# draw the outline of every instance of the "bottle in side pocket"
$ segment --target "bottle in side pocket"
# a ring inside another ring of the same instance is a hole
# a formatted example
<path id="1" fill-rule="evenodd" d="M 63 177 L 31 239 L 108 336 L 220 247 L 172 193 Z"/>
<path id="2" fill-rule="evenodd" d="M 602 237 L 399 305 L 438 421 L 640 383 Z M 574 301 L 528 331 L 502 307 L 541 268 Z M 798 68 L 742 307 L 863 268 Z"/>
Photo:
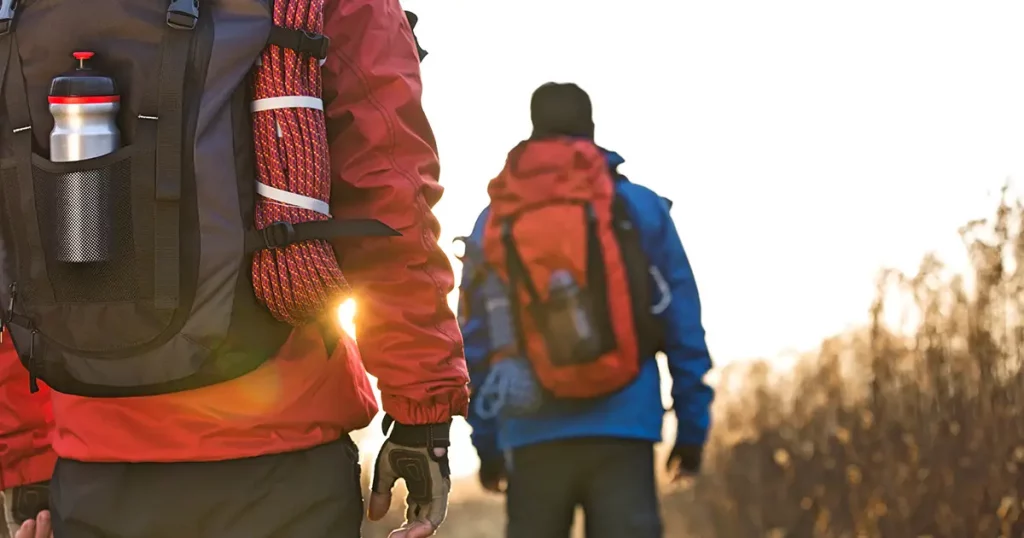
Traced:
<path id="1" fill-rule="evenodd" d="M 50 136 L 50 161 L 55 162 L 78 162 L 97 158 L 115 152 L 120 146 L 120 133 L 116 122 L 121 100 L 114 79 L 89 67 L 87 63 L 95 55 L 91 52 L 75 52 L 73 56 L 78 62 L 77 68 L 53 79 L 49 96 L 49 109 L 54 119 L 54 126 Z M 62 174 L 54 191 L 54 220 L 56 244 L 55 254 L 58 261 L 69 263 L 92 263 L 110 261 L 113 249 L 112 212 L 109 169 L 97 168 L 76 171 Z"/>
<path id="2" fill-rule="evenodd" d="M 569 364 L 577 362 L 588 362 L 599 356 L 602 352 L 601 339 L 595 328 L 590 303 L 570 272 L 563 270 L 556 270 L 551 275 L 549 282 L 549 294 L 545 309 L 549 338 L 549 346 L 557 352 L 552 354 L 560 358 L 558 362 Z"/>

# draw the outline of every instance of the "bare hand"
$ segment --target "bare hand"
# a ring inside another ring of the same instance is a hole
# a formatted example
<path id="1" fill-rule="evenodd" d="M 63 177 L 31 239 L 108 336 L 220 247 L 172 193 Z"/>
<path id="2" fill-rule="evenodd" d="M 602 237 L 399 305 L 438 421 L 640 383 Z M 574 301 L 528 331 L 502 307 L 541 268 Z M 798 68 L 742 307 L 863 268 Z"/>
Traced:
<path id="1" fill-rule="evenodd" d="M 26 520 L 16 533 L 14 538 L 53 538 L 50 511 L 41 511 L 34 520 Z"/>

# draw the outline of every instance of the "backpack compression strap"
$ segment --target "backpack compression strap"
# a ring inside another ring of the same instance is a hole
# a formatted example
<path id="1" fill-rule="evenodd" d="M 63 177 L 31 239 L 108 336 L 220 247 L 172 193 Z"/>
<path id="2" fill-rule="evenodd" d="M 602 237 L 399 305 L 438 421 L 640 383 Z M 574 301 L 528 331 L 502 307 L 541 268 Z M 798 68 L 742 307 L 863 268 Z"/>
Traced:
<path id="1" fill-rule="evenodd" d="M 401 236 L 400 233 L 378 220 L 372 219 L 351 219 L 347 220 L 314 221 L 298 223 L 276 222 L 262 229 L 251 229 L 245 233 L 245 251 L 250 254 L 260 250 L 269 249 L 274 249 L 311 240 L 321 239 L 325 240 L 340 237 L 366 237 L 370 236 L 385 237 Z"/>

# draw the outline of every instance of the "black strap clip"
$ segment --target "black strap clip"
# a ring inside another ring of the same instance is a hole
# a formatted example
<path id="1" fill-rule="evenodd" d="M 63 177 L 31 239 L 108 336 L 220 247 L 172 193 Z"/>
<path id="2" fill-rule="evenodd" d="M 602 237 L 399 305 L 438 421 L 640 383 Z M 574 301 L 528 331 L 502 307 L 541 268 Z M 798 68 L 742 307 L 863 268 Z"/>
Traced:
<path id="1" fill-rule="evenodd" d="M 0 36 L 9 34 L 13 28 L 16 11 L 17 10 L 18 0 L 0 0 Z"/>
<path id="2" fill-rule="evenodd" d="M 289 49 L 301 54 L 307 54 L 319 60 L 326 59 L 331 40 L 326 36 L 312 32 L 281 27 L 274 25 L 271 30 L 267 44 Z"/>
<path id="3" fill-rule="evenodd" d="M 282 221 L 273 223 L 261 230 L 264 245 L 269 249 L 281 248 L 296 242 L 296 230 L 292 223 Z"/>
<path id="4" fill-rule="evenodd" d="M 375 219 L 345 219 L 341 220 L 313 221 L 299 223 L 275 222 L 262 229 L 250 229 L 245 234 L 245 249 L 247 253 L 253 253 L 259 250 L 274 249 L 310 240 L 325 240 L 346 237 L 390 237 L 401 236 L 399 232 Z"/>
<path id="5" fill-rule="evenodd" d="M 166 19 L 167 24 L 172 28 L 180 30 L 193 30 L 196 26 L 199 15 L 199 0 L 172 0 L 167 12 Z"/>

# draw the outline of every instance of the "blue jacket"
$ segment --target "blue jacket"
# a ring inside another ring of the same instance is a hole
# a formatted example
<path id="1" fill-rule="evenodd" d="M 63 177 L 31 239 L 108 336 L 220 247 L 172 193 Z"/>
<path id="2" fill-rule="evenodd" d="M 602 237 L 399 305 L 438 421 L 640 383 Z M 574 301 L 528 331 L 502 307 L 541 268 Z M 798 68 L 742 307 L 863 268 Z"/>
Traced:
<path id="1" fill-rule="evenodd" d="M 659 316 L 665 328 L 664 348 L 672 381 L 673 407 L 679 422 L 676 444 L 704 444 L 709 426 L 709 409 L 714 392 L 703 380 L 711 365 L 701 318 L 701 306 L 692 270 L 669 212 L 670 203 L 649 189 L 631 182 L 615 170 L 625 161 L 615 152 L 605 152 L 608 163 L 616 179 L 616 193 L 627 202 L 634 225 L 639 228 L 643 248 L 651 264 L 657 267 L 671 290 L 672 302 Z M 501 457 L 504 451 L 546 441 L 583 437 L 609 437 L 661 441 L 664 410 L 661 398 L 660 374 L 654 357 L 649 357 L 644 362 L 638 377 L 625 389 L 581 406 L 577 403 L 551 401 L 530 417 L 481 420 L 472 404 L 468 419 L 473 430 L 471 439 L 482 461 Z M 481 297 L 470 294 L 460 299 L 459 315 L 472 387 L 479 387 L 487 376 L 490 351 L 485 307 Z M 477 220 L 469 241 L 480 245 L 488 213 L 486 208 Z M 464 267 L 461 292 L 466 293 L 472 268 Z"/>

